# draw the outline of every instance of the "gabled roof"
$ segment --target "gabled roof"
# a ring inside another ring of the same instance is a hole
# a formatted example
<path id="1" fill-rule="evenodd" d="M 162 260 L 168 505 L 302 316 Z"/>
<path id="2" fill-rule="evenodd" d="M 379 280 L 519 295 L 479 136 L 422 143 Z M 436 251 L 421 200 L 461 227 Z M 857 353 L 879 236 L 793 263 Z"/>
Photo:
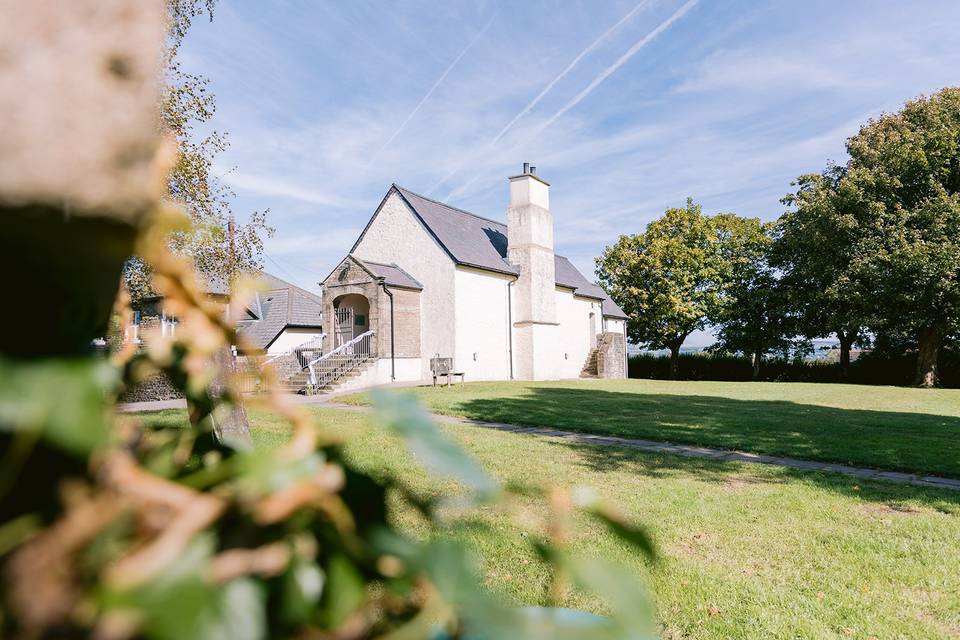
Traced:
<path id="1" fill-rule="evenodd" d="M 240 322 L 239 333 L 256 349 L 267 349 L 286 327 L 313 328 L 320 330 L 322 324 L 322 298 L 317 295 L 270 274 L 262 273 L 262 280 L 265 290 L 257 294 L 257 299 L 253 306 L 259 306 L 259 319 L 249 319 Z"/>
<path id="2" fill-rule="evenodd" d="M 385 284 L 389 286 L 417 290 L 422 290 L 423 286 L 414 278 L 400 267 L 395 264 L 386 264 L 357 259 L 376 277 L 383 278 Z"/>
<path id="3" fill-rule="evenodd" d="M 603 316 L 627 320 L 628 316 L 626 314 L 610 297 L 606 297 L 602 302 L 602 312 Z"/>
<path id="4" fill-rule="evenodd" d="M 471 213 L 415 193 L 393 183 L 384 200 L 395 190 L 417 217 L 425 228 L 456 264 L 512 275 L 519 275 L 519 269 L 507 261 L 507 226 L 503 223 Z M 623 318 L 627 317 L 600 287 L 588 281 L 566 257 L 555 255 L 555 276 L 557 285 L 573 289 L 575 294 L 604 301 L 603 315 Z M 375 213 L 352 248 L 351 253 L 357 248 L 376 216 Z"/>

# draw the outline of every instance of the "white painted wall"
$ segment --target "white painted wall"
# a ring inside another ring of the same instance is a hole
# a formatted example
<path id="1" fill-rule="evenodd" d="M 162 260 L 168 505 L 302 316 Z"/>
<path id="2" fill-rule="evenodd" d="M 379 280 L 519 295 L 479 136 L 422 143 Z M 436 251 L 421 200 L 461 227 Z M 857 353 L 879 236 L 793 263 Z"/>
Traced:
<path id="1" fill-rule="evenodd" d="M 614 332 L 624 334 L 626 329 L 625 322 L 624 320 L 615 318 L 604 318 L 604 332 Z"/>
<path id="2" fill-rule="evenodd" d="M 424 286 L 421 298 L 421 379 L 429 375 L 429 358 L 438 352 L 445 357 L 455 356 L 454 263 L 427 231 L 396 192 L 391 192 L 353 253 L 360 259 L 384 263 L 396 263 Z"/>
<path id="3" fill-rule="evenodd" d="M 320 338 L 321 332 L 314 329 L 287 327 L 268 348 L 267 355 L 278 355 L 287 352 L 296 347 L 306 342 Z"/>
<path id="4" fill-rule="evenodd" d="M 557 347 L 559 351 L 559 378 L 578 378 L 592 346 L 590 333 L 590 312 L 595 314 L 595 327 L 597 332 L 601 332 L 601 313 L 600 302 L 592 299 L 576 296 L 570 290 L 557 287 L 556 292 L 556 306 L 559 325 L 559 338 Z"/>
<path id="5" fill-rule="evenodd" d="M 455 286 L 456 346 L 454 360 L 456 370 L 464 372 L 467 380 L 504 380 L 510 378 L 509 343 L 509 333 L 508 284 L 514 280 L 511 276 L 460 266 L 455 270 Z M 424 354 L 427 360 L 435 354 Z"/>
<path id="6" fill-rule="evenodd" d="M 378 359 L 373 366 L 366 367 L 360 375 L 346 380 L 336 387 L 335 391 L 338 393 L 361 390 L 377 386 L 391 384 L 391 362 L 389 357 Z M 421 358 L 395 358 L 396 382 L 421 381 Z"/>

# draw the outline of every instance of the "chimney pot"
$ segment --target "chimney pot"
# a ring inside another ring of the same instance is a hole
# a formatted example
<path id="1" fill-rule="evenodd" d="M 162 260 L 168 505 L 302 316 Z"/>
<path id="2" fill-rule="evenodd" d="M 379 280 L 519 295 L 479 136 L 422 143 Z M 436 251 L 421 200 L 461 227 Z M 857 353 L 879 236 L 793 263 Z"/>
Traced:
<path id="1" fill-rule="evenodd" d="M 528 162 L 524 162 L 523 165 L 523 169 L 522 173 L 524 174 L 528 174 L 529 173 L 530 165 Z"/>
<path id="2" fill-rule="evenodd" d="M 536 175 L 536 166 L 530 166 L 530 174 L 532 175 Z"/>

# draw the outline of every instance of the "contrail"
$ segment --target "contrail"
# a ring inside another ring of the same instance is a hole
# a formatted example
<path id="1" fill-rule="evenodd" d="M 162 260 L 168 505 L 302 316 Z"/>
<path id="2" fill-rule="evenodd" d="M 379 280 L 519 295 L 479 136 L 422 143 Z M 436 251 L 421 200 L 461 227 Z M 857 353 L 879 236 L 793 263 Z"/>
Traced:
<path id="1" fill-rule="evenodd" d="M 451 63 L 401 124 L 375 154 L 371 157 L 371 161 L 388 147 L 392 142 L 404 129 L 425 103 L 432 95 L 458 63 L 485 33 L 491 25 L 498 12 L 494 12 L 486 24 Z"/>
<path id="2" fill-rule="evenodd" d="M 697 4 L 699 0 L 689 0 L 667 19 L 636 43 L 611 65 L 602 71 L 592 82 L 538 128 L 534 136 L 540 133 L 587 97 L 598 86 L 627 62 L 638 52 L 683 16 Z"/>
<path id="3" fill-rule="evenodd" d="M 542 124 L 522 142 L 526 143 L 540 134 L 566 113 L 577 105 L 591 93 L 605 80 L 614 73 L 643 48 L 671 26 L 697 4 L 699 0 L 689 0 L 675 12 L 632 46 L 612 64 L 599 73 L 590 84 L 581 91 L 558 111 Z M 460 194 L 480 178 L 478 174 L 462 185 L 448 193 L 444 201 Z M 514 148 L 521 145 L 517 144 Z"/>
<path id="4" fill-rule="evenodd" d="M 616 30 L 635 15 L 641 9 L 652 0 L 643 0 L 578 54 L 562 71 L 547 84 L 533 100 L 529 103 L 491 140 L 490 145 L 496 144 L 513 126 L 516 122 L 531 111 L 550 90 L 572 70 L 582 59 L 603 42 Z"/>
<path id="5" fill-rule="evenodd" d="M 492 148 L 513 126 L 516 122 L 529 113 L 545 96 L 561 80 L 587 55 L 608 38 L 611 34 L 628 21 L 641 9 L 649 4 L 652 0 L 642 0 L 630 11 L 621 18 L 585 48 L 556 76 L 519 112 L 501 130 L 487 145 L 485 150 Z M 465 161 L 461 161 L 458 165 L 426 192 L 428 196 L 453 176 L 462 168 Z"/>

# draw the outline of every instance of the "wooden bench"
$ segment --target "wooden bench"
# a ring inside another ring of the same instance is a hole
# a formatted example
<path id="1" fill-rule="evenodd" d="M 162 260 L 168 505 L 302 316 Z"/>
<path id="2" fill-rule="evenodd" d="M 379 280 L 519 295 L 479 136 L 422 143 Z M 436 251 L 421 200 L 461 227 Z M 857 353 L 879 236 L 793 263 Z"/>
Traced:
<path id="1" fill-rule="evenodd" d="M 453 358 L 449 358 L 433 357 L 430 362 L 430 367 L 433 379 L 433 385 L 436 386 L 438 377 L 446 376 L 446 386 L 450 386 L 452 381 L 458 376 L 460 377 L 460 382 L 463 383 L 465 378 L 465 373 L 453 371 Z"/>

